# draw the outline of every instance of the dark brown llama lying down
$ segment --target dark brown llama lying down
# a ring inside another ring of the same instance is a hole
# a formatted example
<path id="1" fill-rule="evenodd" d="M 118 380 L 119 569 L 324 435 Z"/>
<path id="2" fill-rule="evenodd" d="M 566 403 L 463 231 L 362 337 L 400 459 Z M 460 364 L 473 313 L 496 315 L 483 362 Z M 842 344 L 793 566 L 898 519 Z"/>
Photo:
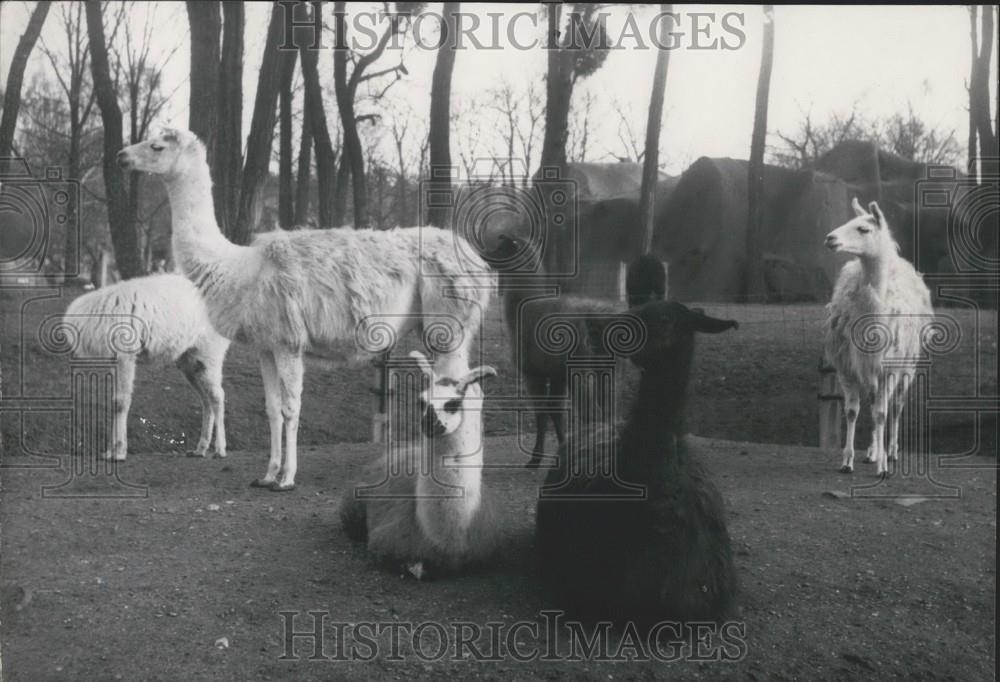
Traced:
<path id="1" fill-rule="evenodd" d="M 481 414 L 483 399 L 480 381 L 497 373 L 493 368 L 484 366 L 447 376 L 436 374 L 427 359 L 417 351 L 412 351 L 430 384 L 421 394 L 423 413 L 421 428 L 424 435 L 420 443 L 401 443 L 389 450 L 389 460 L 381 456 L 369 466 L 360 484 L 348 487 L 340 508 L 341 525 L 351 539 L 365 542 L 375 558 L 395 568 L 404 568 L 418 578 L 455 572 L 482 562 L 495 551 L 498 536 L 492 497 L 482 484 L 483 447 Z M 367 490 L 364 485 L 375 486 L 382 481 L 387 484 Z"/>
<path id="2" fill-rule="evenodd" d="M 675 302 L 656 301 L 631 310 L 647 328 L 647 343 L 631 359 L 643 371 L 638 391 L 626 423 L 617 435 L 604 430 L 604 435 L 576 445 L 571 439 L 560 451 L 559 466 L 549 471 L 537 508 L 536 538 L 541 576 L 559 607 L 585 616 L 638 621 L 704 621 L 724 619 L 731 611 L 738 588 L 722 498 L 696 456 L 685 447 L 683 417 L 696 333 L 719 333 L 738 326 L 734 321 L 714 319 Z M 619 480 L 645 488 L 644 499 L 599 499 L 602 494 L 622 491 L 619 483 L 601 472 L 609 470 L 612 461 Z"/>

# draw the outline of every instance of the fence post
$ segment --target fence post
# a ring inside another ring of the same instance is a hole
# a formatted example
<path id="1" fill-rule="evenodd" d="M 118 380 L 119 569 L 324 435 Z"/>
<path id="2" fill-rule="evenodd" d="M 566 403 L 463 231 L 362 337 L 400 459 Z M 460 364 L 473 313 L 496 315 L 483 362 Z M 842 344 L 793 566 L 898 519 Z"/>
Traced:
<path id="1" fill-rule="evenodd" d="M 375 408 L 372 418 L 372 443 L 380 443 L 389 441 L 387 405 L 390 398 L 387 394 L 389 390 L 387 378 L 388 368 L 388 353 L 382 353 L 373 360 L 374 370 L 374 384 L 372 389 L 375 400 Z"/>
<path id="2" fill-rule="evenodd" d="M 104 288 L 109 282 L 109 255 L 107 249 L 101 249 L 98 266 L 98 277 L 97 288 Z"/>
<path id="3" fill-rule="evenodd" d="M 626 284 L 628 264 L 624 261 L 619 261 L 618 284 L 619 301 L 624 304 L 627 300 L 627 291 Z"/>
<path id="4" fill-rule="evenodd" d="M 836 370 L 821 356 L 819 362 L 819 389 L 818 393 L 819 409 L 819 447 L 825 449 L 840 449 L 842 441 L 843 411 L 843 400 L 838 383 Z"/>

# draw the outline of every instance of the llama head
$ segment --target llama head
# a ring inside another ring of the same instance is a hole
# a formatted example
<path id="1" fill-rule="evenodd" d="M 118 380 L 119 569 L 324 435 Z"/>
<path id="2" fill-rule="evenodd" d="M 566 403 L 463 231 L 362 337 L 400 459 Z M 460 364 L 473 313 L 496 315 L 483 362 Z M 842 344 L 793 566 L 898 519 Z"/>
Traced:
<path id="1" fill-rule="evenodd" d="M 456 377 L 444 376 L 436 373 L 427 358 L 418 351 L 411 351 L 410 356 L 414 358 L 429 381 L 427 388 L 420 392 L 420 403 L 422 415 L 421 428 L 426 437 L 433 438 L 449 435 L 459 429 L 466 417 L 466 412 L 478 412 L 482 409 L 483 393 L 478 383 L 487 377 L 496 376 L 496 370 L 488 366 L 481 366 L 467 371 Z"/>
<path id="2" fill-rule="evenodd" d="M 493 268 L 499 272 L 508 273 L 541 273 L 543 269 L 541 262 L 541 250 L 540 245 L 533 241 L 517 235 L 499 234 L 496 238 L 496 242 L 493 248 L 482 254 L 483 259 Z"/>
<path id="3" fill-rule="evenodd" d="M 739 326 L 737 321 L 720 319 L 706 315 L 704 311 L 697 308 L 691 309 L 675 301 L 654 301 L 629 310 L 629 314 L 638 317 L 645 330 L 646 340 L 641 349 L 631 356 L 632 362 L 643 369 L 654 364 L 659 360 L 673 358 L 679 350 L 692 347 L 695 333 L 708 333 L 717 334 Z"/>
<path id="4" fill-rule="evenodd" d="M 182 170 L 191 162 L 204 163 L 206 159 L 206 150 L 200 139 L 193 133 L 187 130 L 166 128 L 154 136 L 136 144 L 124 148 L 117 154 L 117 164 L 124 169 L 131 171 L 142 171 L 162 175 L 170 175 Z"/>
<path id="5" fill-rule="evenodd" d="M 868 212 L 861 205 L 856 196 L 851 203 L 856 217 L 827 234 L 824 244 L 833 251 L 859 257 L 878 257 L 889 251 L 894 252 L 899 249 L 892 236 L 886 219 L 876 202 L 870 202 Z"/>

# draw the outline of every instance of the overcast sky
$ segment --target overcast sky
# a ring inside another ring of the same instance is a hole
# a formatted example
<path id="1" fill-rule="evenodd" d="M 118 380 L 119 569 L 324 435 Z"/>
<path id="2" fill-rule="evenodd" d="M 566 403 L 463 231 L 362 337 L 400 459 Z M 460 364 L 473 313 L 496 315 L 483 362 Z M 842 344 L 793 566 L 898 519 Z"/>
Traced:
<path id="1" fill-rule="evenodd" d="M 970 43 L 968 15 L 965 7 L 857 7 L 780 6 L 775 9 L 775 56 L 769 107 L 768 132 L 795 130 L 806 112 L 823 121 L 830 113 L 848 111 L 853 103 L 869 117 L 883 117 L 911 106 L 928 123 L 954 132 L 963 151 L 967 135 L 966 82 L 969 73 Z M 663 130 L 666 170 L 678 173 L 699 155 L 748 157 L 762 30 L 761 9 L 744 6 L 678 6 L 681 16 L 681 48 L 671 51 Z M 539 13 L 539 5 L 463 5 L 463 12 L 478 14 L 487 27 L 477 32 L 484 42 L 490 41 L 489 13 L 498 13 L 502 51 L 466 49 L 457 56 L 453 89 L 453 110 L 506 79 L 517 87 L 542 83 L 547 58 L 542 48 L 518 50 L 505 37 L 515 13 Z M 631 124 L 642 139 L 656 51 L 626 38 L 623 49 L 612 52 L 601 70 L 576 86 L 594 93 L 602 107 L 587 160 L 611 160 L 620 148 L 617 141 L 618 121 L 609 108 L 614 100 L 633 115 Z M 155 53 L 165 54 L 182 43 L 164 72 L 164 92 L 174 92 L 167 117 L 173 124 L 186 125 L 188 64 L 187 21 L 183 3 L 138 4 L 136 13 L 156 12 Z M 409 74 L 389 92 L 394 105 L 410 109 L 426 119 L 435 52 L 410 47 L 404 55 Z M 269 9 L 267 3 L 247 4 L 244 131 L 248 128 Z M 4 3 L 0 36 L 3 79 L 32 3 Z M 648 42 L 649 25 L 657 10 L 652 6 L 608 7 L 608 27 L 613 40 L 621 35 L 629 11 Z M 721 38 L 731 43 L 743 42 L 739 49 L 692 50 L 691 15 L 696 12 L 714 13 L 716 19 L 697 20 L 712 27 L 708 39 Z M 521 18 L 511 29 L 516 43 L 525 44 L 542 38 L 546 22 Z M 58 8 L 54 6 L 43 34 L 50 46 L 59 46 Z M 722 16 L 735 12 L 727 21 L 745 34 L 745 41 L 721 28 Z M 51 68 L 36 49 L 28 72 Z M 380 63 L 389 64 L 399 60 L 399 52 L 389 51 Z M 327 73 L 331 70 L 332 50 L 320 57 Z M 471 117 L 464 125 L 485 126 L 485 120 Z M 351 12 L 373 7 L 348 3 Z M 335 110 L 331 97 L 327 110 L 332 120 Z M 437 13 L 441 6 L 432 2 L 430 9 Z"/>

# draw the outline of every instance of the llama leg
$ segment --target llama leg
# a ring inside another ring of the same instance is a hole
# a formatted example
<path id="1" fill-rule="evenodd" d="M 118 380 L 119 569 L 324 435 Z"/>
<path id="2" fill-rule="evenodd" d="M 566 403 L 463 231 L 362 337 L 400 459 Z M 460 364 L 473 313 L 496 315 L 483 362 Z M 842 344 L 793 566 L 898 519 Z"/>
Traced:
<path id="1" fill-rule="evenodd" d="M 842 385 L 845 401 L 846 435 L 842 461 L 841 472 L 846 473 L 853 473 L 853 464 L 855 452 L 855 439 L 856 425 L 860 407 L 860 393 L 855 386 Z"/>
<path id="2" fill-rule="evenodd" d="M 200 436 L 196 449 L 187 451 L 186 455 L 190 457 L 204 457 L 209 446 L 213 427 L 214 418 L 209 397 L 204 389 L 202 378 L 206 369 L 203 363 L 197 356 L 194 349 L 189 349 L 175 363 L 193 388 L 198 392 L 202 407 L 202 419 Z"/>
<path id="3" fill-rule="evenodd" d="M 876 464 L 876 473 L 880 475 L 888 474 L 885 443 L 885 429 L 888 398 L 888 385 L 891 383 L 886 375 L 879 379 L 872 404 L 871 411 L 873 424 L 871 445 L 869 451 L 871 456 Z"/>
<path id="4" fill-rule="evenodd" d="M 889 445 L 887 453 L 887 459 L 892 461 L 899 460 L 899 433 L 901 414 L 904 407 L 910 379 L 906 374 L 899 374 L 894 376 L 896 384 L 889 396 L 889 419 L 888 423 L 889 437 Z"/>
<path id="5" fill-rule="evenodd" d="M 301 355 L 287 351 L 275 352 L 275 359 L 280 387 L 281 405 L 281 415 L 283 420 L 285 440 L 285 458 L 277 480 L 271 487 L 271 491 L 280 492 L 289 491 L 295 488 L 294 480 L 297 470 L 297 435 L 299 423 L 304 368 Z"/>
<path id="6" fill-rule="evenodd" d="M 544 455 L 544 447 L 546 435 L 548 414 L 541 402 L 547 395 L 548 391 L 545 379 L 525 376 L 525 381 L 528 392 L 534 407 L 536 426 L 536 436 L 531 456 L 526 468 L 537 468 Z"/>
<path id="7" fill-rule="evenodd" d="M 283 421 L 281 413 L 281 394 L 274 354 L 269 350 L 263 350 L 260 355 L 261 373 L 265 391 L 266 407 L 270 431 L 270 455 L 265 476 L 252 482 L 250 486 L 270 488 L 276 481 L 281 466 L 282 452 L 282 431 Z"/>
<path id="8" fill-rule="evenodd" d="M 225 458 L 227 454 L 227 444 L 224 419 L 225 411 L 225 393 L 222 387 L 221 366 L 220 360 L 218 371 L 209 373 L 213 375 L 207 378 L 207 388 L 215 419 L 215 449 L 214 458 Z"/>
<path id="9" fill-rule="evenodd" d="M 126 459 L 128 447 L 127 442 L 127 421 L 130 408 L 134 383 L 136 356 L 120 354 L 117 364 L 115 391 L 113 398 L 113 407 L 114 408 L 112 442 L 104 458 L 122 461 Z"/>

